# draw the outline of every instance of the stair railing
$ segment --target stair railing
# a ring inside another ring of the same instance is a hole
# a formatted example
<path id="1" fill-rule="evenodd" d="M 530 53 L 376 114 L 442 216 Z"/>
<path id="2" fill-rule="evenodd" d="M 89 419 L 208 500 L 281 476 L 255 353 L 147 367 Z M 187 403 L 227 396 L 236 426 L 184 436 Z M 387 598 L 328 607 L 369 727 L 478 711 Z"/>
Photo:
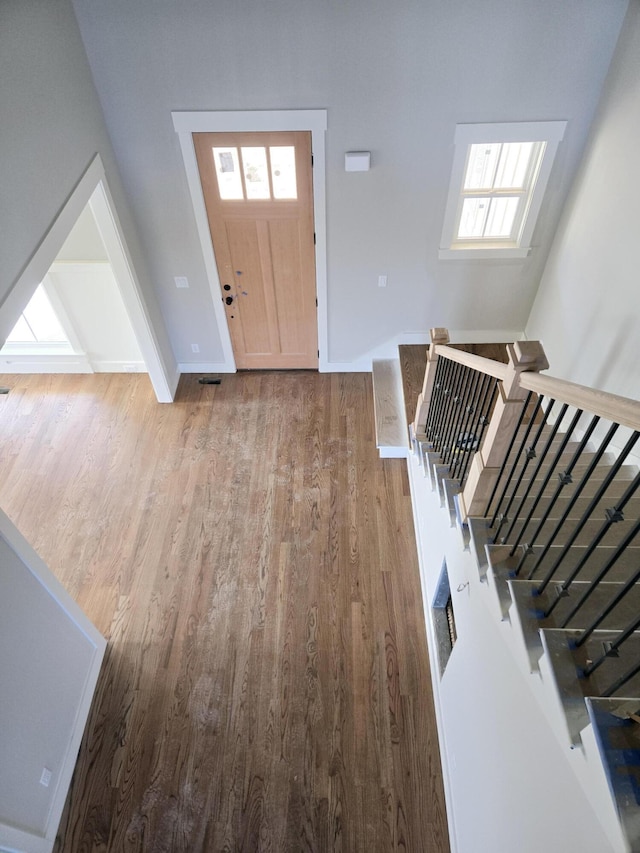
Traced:
<path id="1" fill-rule="evenodd" d="M 492 542 L 509 546 L 513 577 L 533 581 L 532 593 L 538 601 L 537 613 L 544 625 L 577 630 L 573 643 L 579 649 L 600 629 L 616 631 L 602 655 L 590 655 L 582 675 L 590 676 L 608 659 L 618 656 L 640 629 L 640 560 L 628 560 L 628 549 L 640 535 L 640 473 L 630 464 L 640 435 L 640 402 L 539 374 L 549 366 L 539 342 L 517 342 L 508 346 L 508 365 L 450 348 L 446 329 L 435 329 L 413 428 L 416 440 L 424 442 L 459 486 L 458 509 L 463 523 L 471 516 L 484 516 Z M 640 672 L 635 661 L 599 694 L 612 696 Z"/>

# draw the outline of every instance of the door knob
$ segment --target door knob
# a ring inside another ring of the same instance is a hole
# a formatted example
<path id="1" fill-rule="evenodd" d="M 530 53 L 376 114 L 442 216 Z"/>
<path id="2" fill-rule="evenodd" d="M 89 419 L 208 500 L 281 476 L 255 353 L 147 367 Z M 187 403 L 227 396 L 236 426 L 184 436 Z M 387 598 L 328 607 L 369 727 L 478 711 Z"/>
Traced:
<path id="1" fill-rule="evenodd" d="M 233 302 L 233 297 L 231 296 L 227 296 L 224 301 L 227 305 L 231 305 Z"/>

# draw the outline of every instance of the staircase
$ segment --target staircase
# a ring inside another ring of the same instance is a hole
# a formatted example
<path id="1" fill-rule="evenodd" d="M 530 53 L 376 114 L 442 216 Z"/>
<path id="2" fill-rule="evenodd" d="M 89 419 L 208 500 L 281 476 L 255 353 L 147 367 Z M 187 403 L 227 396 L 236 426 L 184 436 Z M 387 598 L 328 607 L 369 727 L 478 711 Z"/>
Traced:
<path id="1" fill-rule="evenodd" d="M 640 851 L 640 537 L 640 477 L 636 463 L 640 405 L 537 374 L 547 366 L 538 344 L 511 347 L 509 365 L 458 352 L 447 346 L 445 330 L 436 330 L 412 427 L 412 452 L 408 460 L 428 634 L 453 848 L 465 853 L 560 851 Z"/>

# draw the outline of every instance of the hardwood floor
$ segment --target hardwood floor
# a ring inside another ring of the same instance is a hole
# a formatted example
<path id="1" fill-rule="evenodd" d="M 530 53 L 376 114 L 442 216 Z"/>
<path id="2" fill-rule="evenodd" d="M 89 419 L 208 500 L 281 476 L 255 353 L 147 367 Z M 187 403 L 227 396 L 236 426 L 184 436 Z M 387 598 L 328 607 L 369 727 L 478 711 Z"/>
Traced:
<path id="1" fill-rule="evenodd" d="M 449 850 L 412 517 L 405 462 L 376 456 L 369 374 L 241 373 L 223 378 L 221 386 L 201 386 L 195 377 L 183 377 L 175 405 L 156 404 L 146 375 L 0 377 L 12 392 L 0 400 L 0 504 L 110 642 L 55 849 L 67 853 L 110 851 L 275 851 L 396 851 L 443 853 Z"/>

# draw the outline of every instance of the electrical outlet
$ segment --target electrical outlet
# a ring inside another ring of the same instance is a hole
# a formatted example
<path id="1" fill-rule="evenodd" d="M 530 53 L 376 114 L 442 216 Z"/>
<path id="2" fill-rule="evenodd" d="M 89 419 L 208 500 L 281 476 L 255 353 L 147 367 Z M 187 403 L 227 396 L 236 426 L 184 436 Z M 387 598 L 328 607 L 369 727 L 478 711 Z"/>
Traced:
<path id="1" fill-rule="evenodd" d="M 52 771 L 45 767 L 44 766 L 40 779 L 40 784 L 44 786 L 44 787 L 48 787 L 51 781 L 52 775 Z"/>
<path id="2" fill-rule="evenodd" d="M 191 344 L 192 353 L 199 353 L 200 351 L 199 345 L 195 343 Z"/>
<path id="3" fill-rule="evenodd" d="M 184 276 L 175 276 L 174 279 L 176 288 L 189 288 L 188 278 Z"/>
<path id="4" fill-rule="evenodd" d="M 387 276 L 385 275 L 379 275 L 378 278 L 378 286 L 381 287 L 386 287 L 387 285 Z"/>

